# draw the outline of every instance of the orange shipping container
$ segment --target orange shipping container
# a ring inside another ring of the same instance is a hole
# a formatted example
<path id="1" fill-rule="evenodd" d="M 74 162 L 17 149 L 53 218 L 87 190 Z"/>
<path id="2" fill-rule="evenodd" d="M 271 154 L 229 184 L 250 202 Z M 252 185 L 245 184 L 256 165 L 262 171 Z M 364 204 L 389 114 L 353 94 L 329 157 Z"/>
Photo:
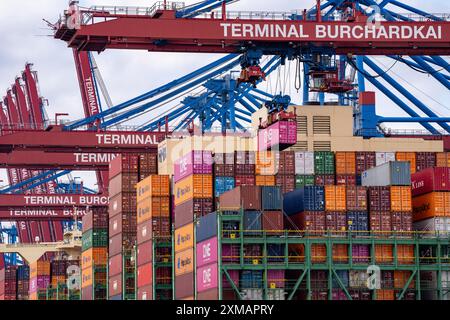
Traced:
<path id="1" fill-rule="evenodd" d="M 30 293 L 29 296 L 29 300 L 34 301 L 38 300 L 38 293 L 36 292 L 32 293 Z"/>
<path id="2" fill-rule="evenodd" d="M 376 290 L 376 300 L 395 300 L 395 295 L 394 290 Z"/>
<path id="3" fill-rule="evenodd" d="M 341 186 L 336 186 L 328 185 L 326 186 L 325 187 L 325 207 L 326 211 L 346 211 L 346 187 L 345 185 Z"/>
<path id="4" fill-rule="evenodd" d="M 137 201 L 139 202 L 149 197 L 157 197 L 170 196 L 170 180 L 168 175 L 151 175 L 137 184 Z"/>
<path id="5" fill-rule="evenodd" d="M 96 266 L 99 265 L 107 265 L 108 263 L 108 248 L 104 247 L 106 248 L 92 248 L 83 252 L 82 254 L 81 267 L 83 269 L 91 267 L 94 262 Z"/>
<path id="6" fill-rule="evenodd" d="M 178 205 L 184 202 L 192 199 L 205 198 L 213 198 L 213 182 L 212 175 L 192 175 L 177 182 L 174 187 L 175 205 Z"/>
<path id="7" fill-rule="evenodd" d="M 256 176 L 255 180 L 256 184 L 256 186 L 275 186 L 276 184 L 276 177 L 274 176 Z"/>
<path id="8" fill-rule="evenodd" d="M 194 258 L 194 250 L 195 249 L 192 248 L 179 252 L 175 254 L 175 275 L 178 276 L 189 273 L 193 272 Z"/>
<path id="9" fill-rule="evenodd" d="M 415 173 L 416 171 L 416 153 L 414 152 L 397 152 L 396 155 L 396 160 L 399 161 L 406 161 L 410 162 L 411 169 L 411 173 Z"/>
<path id="10" fill-rule="evenodd" d="M 408 281 L 411 276 L 411 271 L 401 271 L 398 270 L 394 271 L 394 287 L 399 290 L 403 289 L 406 285 Z M 413 278 L 409 286 L 407 287 L 410 289 L 414 289 L 415 287 L 415 279 Z"/>
<path id="11" fill-rule="evenodd" d="M 334 263 L 347 263 L 349 262 L 348 245 L 344 244 L 334 244 L 332 248 L 332 252 L 333 260 Z"/>
<path id="12" fill-rule="evenodd" d="M 391 211 L 396 212 L 411 212 L 412 210 L 412 194 L 411 187 L 409 186 L 391 186 L 390 188 L 391 200 Z"/>
<path id="13" fill-rule="evenodd" d="M 356 174 L 356 153 L 354 152 L 336 152 L 335 156 L 336 166 L 336 174 L 341 175 L 352 175 Z"/>
<path id="14" fill-rule="evenodd" d="M 275 152 L 267 151 L 263 151 L 259 152 L 256 152 L 256 164 L 255 168 L 256 172 L 256 175 L 276 175 L 278 170 L 276 162 L 276 154 Z"/>
<path id="15" fill-rule="evenodd" d="M 414 246 L 412 245 L 397 245 L 397 258 L 398 264 L 403 264 L 401 265 L 410 264 L 414 264 L 415 258 L 414 250 Z"/>
<path id="16" fill-rule="evenodd" d="M 50 275 L 50 262 L 46 261 L 36 261 L 38 262 L 31 263 L 30 266 L 30 279 L 34 278 L 38 276 L 46 275 Z"/>
<path id="17" fill-rule="evenodd" d="M 413 220 L 416 221 L 422 220 L 434 217 L 450 217 L 450 192 L 432 192 L 427 194 L 426 194 L 413 198 Z"/>
<path id="18" fill-rule="evenodd" d="M 437 153 L 436 156 L 436 166 L 439 167 L 450 167 L 450 152 L 443 152 L 441 153 Z"/>
<path id="19" fill-rule="evenodd" d="M 57 284 L 62 284 L 66 282 L 66 277 L 64 276 L 53 276 L 51 280 L 51 284 L 53 288 L 55 288 L 59 285 Z"/>
<path id="20" fill-rule="evenodd" d="M 91 267 L 89 268 L 83 269 L 81 273 L 81 282 L 82 288 L 86 288 L 87 287 L 92 286 L 93 282 L 93 268 Z"/>
<path id="21" fill-rule="evenodd" d="M 194 246 L 194 226 L 192 223 L 180 228 L 175 230 L 175 252 L 178 252 L 183 251 L 189 248 L 193 248 Z"/>
<path id="22" fill-rule="evenodd" d="M 155 217 L 155 218 L 168 217 L 170 216 L 170 197 L 150 197 L 145 200 L 139 202 L 137 206 L 137 223 L 140 224 Z"/>
<path id="23" fill-rule="evenodd" d="M 294 263 L 301 263 L 305 262 L 306 257 L 305 250 L 305 246 L 302 244 L 289 245 L 289 262 Z M 321 244 L 311 244 L 311 262 L 316 264 L 319 263 L 325 263 L 327 257 L 326 250 L 326 246 Z"/>
<path id="24" fill-rule="evenodd" d="M 394 258 L 393 255 L 393 245 L 375 245 L 375 259 L 377 264 L 389 264 L 393 263 Z"/>

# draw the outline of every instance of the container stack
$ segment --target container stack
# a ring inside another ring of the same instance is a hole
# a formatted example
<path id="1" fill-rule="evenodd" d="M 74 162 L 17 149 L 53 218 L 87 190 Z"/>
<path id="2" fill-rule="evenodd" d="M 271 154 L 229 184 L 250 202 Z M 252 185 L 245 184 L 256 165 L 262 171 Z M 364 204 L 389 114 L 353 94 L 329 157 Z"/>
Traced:
<path id="1" fill-rule="evenodd" d="M 236 171 L 235 170 L 235 153 L 215 153 L 214 156 L 214 191 L 215 189 L 214 196 L 216 200 L 221 194 L 227 191 L 232 190 L 235 186 L 236 181 L 235 180 Z"/>
<path id="2" fill-rule="evenodd" d="M 170 204 L 171 200 L 170 195 L 170 180 L 168 175 L 151 175 L 146 178 L 137 184 L 137 291 L 137 300 L 159 300 L 159 296 L 153 296 L 153 294 L 160 285 L 167 285 L 171 283 L 172 270 L 170 266 L 158 266 L 159 259 L 163 255 L 167 258 L 169 247 L 162 248 L 156 245 L 162 242 L 168 242 L 171 234 Z M 171 296 L 170 290 L 162 296 Z"/>
<path id="3" fill-rule="evenodd" d="M 110 225 L 109 240 L 109 270 L 108 275 L 109 299 L 114 300 L 126 300 L 135 298 L 135 248 L 137 237 L 137 213 L 136 187 L 139 177 L 139 156 L 132 154 L 123 154 L 113 160 L 110 164 L 109 177 L 110 177 L 109 190 L 110 201 L 109 208 L 109 221 Z"/>
<path id="4" fill-rule="evenodd" d="M 213 190 L 213 160 L 212 153 L 207 151 L 192 151 L 175 161 L 174 168 L 174 186 L 173 188 L 175 211 L 174 223 L 175 227 L 174 242 L 175 250 L 174 262 L 175 276 L 175 299 L 194 299 L 195 294 L 194 281 L 194 251 L 195 247 L 194 234 L 194 220 L 208 214 L 214 211 Z"/>
<path id="5" fill-rule="evenodd" d="M 276 162 L 278 170 L 276 176 L 276 185 L 281 187 L 283 194 L 293 191 L 296 187 L 295 170 L 295 153 L 290 151 L 285 151 L 281 152 L 276 152 Z"/>
<path id="6" fill-rule="evenodd" d="M 50 269 L 51 277 L 50 284 L 47 290 L 46 300 L 79 300 L 81 292 L 79 289 L 73 289 L 68 286 L 71 282 L 70 276 L 75 275 L 80 275 L 80 260 L 68 260 L 54 259 L 50 264 Z"/>
<path id="7" fill-rule="evenodd" d="M 0 270 L 0 300 L 16 300 L 17 294 L 17 266 L 5 266 L 4 269 Z"/>
<path id="8" fill-rule="evenodd" d="M 81 272 L 82 300 L 106 300 L 107 296 L 107 279 L 108 249 L 108 209 L 94 208 L 83 217 L 83 243 L 81 263 Z"/>
<path id="9" fill-rule="evenodd" d="M 356 163 L 356 152 L 335 152 L 335 161 L 336 185 L 350 185 L 354 186 L 357 185 L 357 181 L 356 176 L 357 172 Z M 367 163 L 361 163 L 364 165 Z"/>
<path id="10" fill-rule="evenodd" d="M 28 300 L 29 298 L 29 293 L 30 273 L 30 269 L 28 265 L 22 265 L 17 268 L 17 300 Z"/>
<path id="11" fill-rule="evenodd" d="M 412 175 L 413 212 L 414 226 L 414 230 L 422 232 L 422 237 L 438 237 L 444 239 L 448 239 L 450 235 L 450 167 L 438 167 L 422 170 Z M 435 271 L 421 271 L 421 277 L 426 280 L 431 284 L 427 288 L 422 285 L 422 295 L 425 300 L 434 300 L 439 299 L 438 292 L 432 288 L 436 288 L 439 281 L 444 289 L 450 289 L 450 272 L 441 270 L 440 274 Z M 426 257 L 436 257 L 433 259 L 424 259 L 425 263 L 432 263 L 438 257 L 438 252 L 431 247 L 425 246 L 421 248 L 421 256 Z M 449 252 L 441 252 L 441 258 L 444 262 L 446 257 L 448 257 Z M 450 294 L 443 294 L 442 300 L 450 300 Z M 439 155 L 437 157 L 439 164 L 446 164 L 442 160 Z"/>
<path id="12" fill-rule="evenodd" d="M 249 185 L 253 186 L 256 183 L 255 178 L 255 172 L 256 156 L 255 152 L 245 151 L 235 151 L 235 187 Z"/>
<path id="13" fill-rule="evenodd" d="M 436 153 L 436 167 L 444 167 L 446 168 L 450 167 L 450 152 L 442 152 L 440 153 Z"/>
<path id="14" fill-rule="evenodd" d="M 277 152 L 271 151 L 260 151 L 255 153 L 255 182 L 256 186 L 276 186 L 276 176 L 277 170 L 276 162 Z"/>
<path id="15" fill-rule="evenodd" d="M 305 186 L 311 186 L 315 184 L 314 171 L 315 167 L 314 166 L 314 152 L 295 152 L 295 164 L 296 184 L 296 188 L 301 188 Z"/>
<path id="16" fill-rule="evenodd" d="M 30 283 L 29 296 L 29 300 L 46 300 L 46 291 L 50 284 L 50 277 L 51 271 L 50 266 L 50 262 L 40 260 L 30 264 Z"/>
<path id="17" fill-rule="evenodd" d="M 314 152 L 314 162 L 315 170 L 314 168 L 315 176 L 315 185 L 321 186 L 330 185 L 335 185 L 335 156 L 333 152 L 324 151 Z"/>

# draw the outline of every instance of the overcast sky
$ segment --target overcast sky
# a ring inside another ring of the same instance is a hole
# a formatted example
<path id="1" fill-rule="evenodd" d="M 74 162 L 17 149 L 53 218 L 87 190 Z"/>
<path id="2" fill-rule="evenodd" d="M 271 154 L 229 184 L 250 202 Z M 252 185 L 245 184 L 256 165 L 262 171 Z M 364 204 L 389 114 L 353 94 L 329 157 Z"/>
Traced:
<path id="1" fill-rule="evenodd" d="M 8 87 L 23 68 L 26 62 L 32 62 L 39 75 L 41 94 L 49 100 L 48 112 L 51 117 L 56 112 L 69 112 L 71 120 L 83 117 L 80 94 L 71 51 L 63 41 L 52 39 L 51 32 L 42 20 L 43 18 L 54 22 L 67 6 L 67 0 L 36 0 L 32 1 L 16 0 L 0 0 L 0 96 L 4 95 Z M 218 58 L 220 56 L 208 54 L 168 54 L 150 53 L 143 51 L 108 51 L 99 55 L 95 54 L 102 73 L 114 103 L 122 102 L 183 75 Z M 450 112 L 450 95 L 448 90 L 443 89 L 439 83 L 428 75 L 420 75 L 397 63 L 391 71 L 391 75 L 439 114 L 448 116 Z M 316 2 L 312 0 L 243 0 L 231 6 L 231 10 L 253 10 L 290 11 L 296 9 L 310 8 Z M 442 0 L 414 1 L 402 1 L 432 13 L 450 13 L 450 2 Z M 92 5 L 153 6 L 154 0 L 123 0 L 119 1 L 107 0 L 81 0 L 80 5 L 87 7 Z M 377 113 L 385 115 L 405 115 L 402 111 L 383 96 L 377 94 Z M 378 62 L 385 64 L 381 69 L 387 69 L 392 63 L 388 60 L 376 58 Z M 293 102 L 301 103 L 300 95 L 293 92 Z M 190 4 L 197 1 L 185 1 Z"/>

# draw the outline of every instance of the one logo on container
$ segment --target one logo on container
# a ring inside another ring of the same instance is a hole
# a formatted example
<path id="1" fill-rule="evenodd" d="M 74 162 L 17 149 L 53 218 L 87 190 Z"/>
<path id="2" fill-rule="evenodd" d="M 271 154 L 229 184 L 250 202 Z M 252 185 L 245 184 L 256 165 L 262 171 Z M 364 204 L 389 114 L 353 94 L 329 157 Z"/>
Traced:
<path id="1" fill-rule="evenodd" d="M 421 181 L 413 181 L 412 184 L 412 188 L 413 190 L 424 187 L 425 183 L 422 179 Z"/>
<path id="2" fill-rule="evenodd" d="M 202 280 L 203 284 L 210 284 L 212 281 L 212 269 L 210 268 L 208 268 L 203 270 Z"/>
<path id="3" fill-rule="evenodd" d="M 211 243 L 210 243 L 203 245 L 203 258 L 206 259 L 211 257 Z"/>

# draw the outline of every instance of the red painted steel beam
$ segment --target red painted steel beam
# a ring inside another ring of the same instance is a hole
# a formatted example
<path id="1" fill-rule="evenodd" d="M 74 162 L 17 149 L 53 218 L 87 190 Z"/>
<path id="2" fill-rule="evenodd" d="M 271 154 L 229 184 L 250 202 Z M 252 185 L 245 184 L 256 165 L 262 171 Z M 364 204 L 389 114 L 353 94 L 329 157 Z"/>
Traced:
<path id="1" fill-rule="evenodd" d="M 35 75 L 31 69 L 32 64 L 27 64 L 23 73 L 22 74 L 22 78 L 24 81 L 27 94 L 28 102 L 32 115 L 31 119 L 33 120 L 35 124 L 39 125 L 43 124 L 44 117 L 41 108 L 42 104 L 42 100 L 39 96 L 37 86 L 37 79 Z"/>
<path id="2" fill-rule="evenodd" d="M 113 160 L 119 154 L 107 153 L 50 153 L 42 151 L 33 151 L 25 150 L 23 151 L 13 151 L 9 153 L 0 153 L 0 168 L 20 168 L 46 170 L 75 170 L 79 171 L 92 170 L 107 170 L 109 166 L 109 162 Z"/>
<path id="3" fill-rule="evenodd" d="M 166 138 L 166 133 L 162 132 L 144 132 L 140 133 L 108 132 L 82 131 L 62 131 L 54 127 L 55 130 L 49 131 L 17 131 L 6 135 L 0 136 L 0 152 L 10 152 L 14 150 L 30 150 L 52 152 L 67 152 L 71 153 L 82 152 L 121 153 L 146 152 L 157 149 L 157 144 Z"/>
<path id="4" fill-rule="evenodd" d="M 114 15 L 91 13 L 95 21 L 70 31 L 64 25 L 55 32 L 55 38 L 65 40 L 70 47 L 83 51 L 102 51 L 108 49 L 138 49 L 152 51 L 225 53 L 240 52 L 243 46 L 254 45 L 264 47 L 284 48 L 295 47 L 309 47 L 313 46 L 334 48 L 337 54 L 346 54 L 383 55 L 395 53 L 401 55 L 450 55 L 450 22 L 425 21 L 421 22 L 380 22 L 380 28 L 372 29 L 366 21 L 362 20 L 351 22 L 327 22 L 282 20 L 208 19 L 185 19 L 175 18 L 174 11 L 165 11 L 157 18 L 138 16 Z"/>

